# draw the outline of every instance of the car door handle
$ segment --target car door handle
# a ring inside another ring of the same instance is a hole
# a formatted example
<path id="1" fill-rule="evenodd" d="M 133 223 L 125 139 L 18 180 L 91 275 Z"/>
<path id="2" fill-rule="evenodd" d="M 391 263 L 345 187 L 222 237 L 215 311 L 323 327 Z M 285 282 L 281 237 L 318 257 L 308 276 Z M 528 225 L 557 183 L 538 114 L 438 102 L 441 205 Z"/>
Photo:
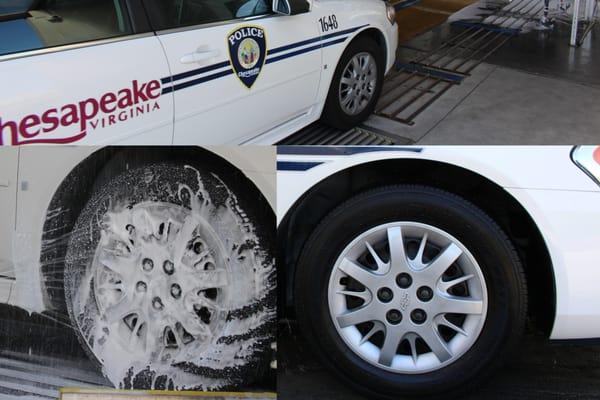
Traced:
<path id="1" fill-rule="evenodd" d="M 201 62 L 212 59 L 216 57 L 220 54 L 220 50 L 210 50 L 206 51 L 199 51 L 184 55 L 181 59 L 181 63 L 185 64 L 189 64 Z"/>

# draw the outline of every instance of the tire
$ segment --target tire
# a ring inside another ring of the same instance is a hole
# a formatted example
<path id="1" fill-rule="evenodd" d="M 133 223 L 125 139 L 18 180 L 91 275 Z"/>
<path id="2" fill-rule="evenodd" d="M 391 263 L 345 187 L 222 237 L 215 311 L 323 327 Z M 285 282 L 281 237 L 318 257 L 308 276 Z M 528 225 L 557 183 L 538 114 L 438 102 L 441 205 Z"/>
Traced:
<path id="1" fill-rule="evenodd" d="M 354 388 L 372 398 L 398 398 L 399 393 L 408 398 L 458 395 L 471 389 L 500 364 L 520 338 L 524 327 L 527 304 L 525 279 L 519 259 L 511 242 L 495 222 L 475 206 L 463 199 L 447 192 L 424 186 L 399 185 L 379 188 L 357 195 L 332 211 L 312 233 L 302 251 L 297 266 L 294 291 L 296 311 L 302 331 L 324 363 Z M 439 321 L 449 321 L 469 335 L 465 336 L 447 326 L 440 327 Z M 469 302 L 468 312 L 460 302 L 460 310 L 446 298 Z M 429 233 L 420 257 L 421 232 Z M 453 286 L 444 283 L 455 279 L 465 279 Z M 432 292 L 422 291 L 429 279 Z M 390 251 L 390 243 L 399 243 L 401 237 L 403 246 L 395 246 Z M 451 351 L 447 352 L 438 344 L 443 341 Z M 450 249 L 460 254 L 454 262 Z M 347 293 L 359 291 L 362 298 Z M 395 347 L 393 338 L 399 338 L 399 346 Z M 366 246 L 366 241 L 373 247 L 372 254 Z M 462 312 L 453 315 L 449 310 Z M 373 255 L 380 257 L 379 264 Z M 408 271 L 408 277 L 400 273 Z"/>
<path id="2" fill-rule="evenodd" d="M 73 325 L 84 348 L 116 388 L 133 389 L 218 390 L 249 384 L 267 371 L 271 357 L 271 343 L 275 341 L 276 295 L 276 280 L 273 255 L 274 219 L 272 211 L 261 196 L 255 196 L 239 179 L 203 168 L 174 163 L 160 163 L 130 169 L 95 186 L 91 197 L 76 221 L 66 254 L 64 284 L 66 305 Z"/>
<path id="3" fill-rule="evenodd" d="M 385 72 L 385 56 L 379 45 L 372 39 L 366 36 L 360 36 L 352 42 L 350 44 L 343 53 L 337 66 L 332 80 L 322 116 L 322 121 L 332 127 L 342 130 L 347 130 L 358 125 L 368 118 L 373 112 L 382 89 Z M 352 114 L 344 110 L 341 103 L 340 85 L 344 73 L 351 60 L 359 54 L 368 54 L 375 65 L 373 72 L 376 72 L 375 82 L 374 86 L 366 85 L 366 92 L 372 94 L 366 103 L 356 109 L 357 112 Z"/>

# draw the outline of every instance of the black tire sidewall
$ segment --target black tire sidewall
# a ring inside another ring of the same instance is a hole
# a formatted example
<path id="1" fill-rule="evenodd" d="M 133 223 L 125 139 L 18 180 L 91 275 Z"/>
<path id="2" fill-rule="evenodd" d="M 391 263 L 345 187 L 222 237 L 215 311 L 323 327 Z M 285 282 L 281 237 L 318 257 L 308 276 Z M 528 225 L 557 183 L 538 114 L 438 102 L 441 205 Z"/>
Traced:
<path id="1" fill-rule="evenodd" d="M 377 43 L 372 39 L 366 36 L 359 36 L 350 43 L 343 53 L 339 61 L 332 79 L 322 116 L 322 121 L 335 128 L 345 130 L 356 126 L 365 120 L 374 110 L 382 89 L 385 76 L 385 56 L 383 51 Z M 372 56 L 377 65 L 377 82 L 374 94 L 371 101 L 365 109 L 357 115 L 351 116 L 347 114 L 342 110 L 339 99 L 339 86 L 343 71 L 350 60 L 357 54 L 363 52 L 367 52 Z"/>
<path id="2" fill-rule="evenodd" d="M 431 188 L 415 186 L 396 186 L 372 191 L 355 197 L 332 212 L 315 231 L 304 248 L 298 263 L 295 290 L 296 307 L 300 324 L 322 360 L 350 384 L 371 395 L 375 393 L 380 396 L 425 396 L 454 391 L 457 387 L 466 390 L 476 377 L 483 377 L 496 366 L 518 338 L 523 327 L 526 303 L 524 298 L 523 279 L 519 261 L 509 241 L 497 225 L 481 211 L 459 197 Z M 354 354 L 339 336 L 330 317 L 327 294 L 330 273 L 340 253 L 355 237 L 373 227 L 395 221 L 412 221 L 432 225 L 449 233 L 466 246 L 478 262 L 484 275 L 488 292 L 488 309 L 485 325 L 478 339 L 471 349 L 455 362 L 439 370 L 420 375 L 396 374 L 375 367 Z"/>

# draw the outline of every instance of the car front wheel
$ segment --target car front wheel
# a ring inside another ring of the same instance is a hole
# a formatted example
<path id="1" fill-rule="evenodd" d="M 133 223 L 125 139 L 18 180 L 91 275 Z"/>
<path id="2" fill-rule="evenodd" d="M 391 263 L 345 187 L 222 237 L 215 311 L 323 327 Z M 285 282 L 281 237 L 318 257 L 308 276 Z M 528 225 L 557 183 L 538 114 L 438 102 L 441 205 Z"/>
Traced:
<path id="1" fill-rule="evenodd" d="M 407 185 L 380 188 L 358 195 L 332 211 L 315 230 L 303 250 L 297 268 L 295 295 L 298 318 L 305 334 L 325 363 L 351 384 L 371 397 L 394 398 L 458 393 L 467 390 L 496 366 L 516 342 L 524 326 L 526 303 L 525 280 L 519 259 L 510 241 L 494 221 L 466 200 L 449 193 L 429 187 Z"/>
<path id="2" fill-rule="evenodd" d="M 322 117 L 323 122 L 335 128 L 345 130 L 356 126 L 365 120 L 373 111 L 380 95 L 385 72 L 385 57 L 379 45 L 371 38 L 363 36 L 354 40 L 343 53 L 334 74 L 326 102 Z"/>
<path id="3" fill-rule="evenodd" d="M 64 284 L 67 309 L 84 348 L 116 387 L 148 389 L 185 389 L 212 390 L 248 384 L 269 368 L 271 344 L 274 340 L 274 320 L 276 311 L 275 274 L 272 251 L 273 221 L 257 205 L 257 198 L 242 191 L 235 193 L 227 186 L 228 176 L 219 176 L 211 171 L 182 164 L 149 165 L 131 169 L 97 186 L 75 224 L 66 255 Z"/>

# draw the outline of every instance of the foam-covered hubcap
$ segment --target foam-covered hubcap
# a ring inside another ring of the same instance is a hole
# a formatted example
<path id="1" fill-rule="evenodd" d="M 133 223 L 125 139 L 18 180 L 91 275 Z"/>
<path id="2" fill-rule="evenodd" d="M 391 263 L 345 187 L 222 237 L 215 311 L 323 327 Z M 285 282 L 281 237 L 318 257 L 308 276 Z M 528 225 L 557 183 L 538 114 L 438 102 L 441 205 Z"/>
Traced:
<path id="1" fill-rule="evenodd" d="M 112 334 L 116 334 L 124 347 L 152 354 L 153 361 L 164 362 L 177 361 L 180 354 L 187 354 L 182 350 L 193 344 L 194 349 L 203 344 L 209 344 L 223 323 L 223 315 L 228 297 L 227 286 L 230 278 L 223 245 L 211 227 L 200 217 L 183 207 L 168 203 L 148 202 L 116 212 L 106 212 L 101 223 L 101 239 L 94 258 L 92 269 L 94 276 L 94 293 L 100 314 L 107 322 Z"/>
<path id="2" fill-rule="evenodd" d="M 368 106 L 374 95 L 377 83 L 377 67 L 374 59 L 368 52 L 362 52 L 352 57 L 344 69 L 341 78 L 339 88 L 339 99 L 342 110 L 349 115 L 356 115 L 363 111 Z"/>
<path id="3" fill-rule="evenodd" d="M 414 374 L 432 371 L 443 367 L 457 360 L 473 346 L 482 330 L 487 312 L 487 291 L 483 274 L 477 262 L 465 246 L 448 233 L 435 227 L 415 222 L 398 222 L 377 226 L 359 235 L 340 254 L 331 273 L 328 289 L 329 311 L 336 330 L 352 352 L 375 366 L 393 372 Z"/>

